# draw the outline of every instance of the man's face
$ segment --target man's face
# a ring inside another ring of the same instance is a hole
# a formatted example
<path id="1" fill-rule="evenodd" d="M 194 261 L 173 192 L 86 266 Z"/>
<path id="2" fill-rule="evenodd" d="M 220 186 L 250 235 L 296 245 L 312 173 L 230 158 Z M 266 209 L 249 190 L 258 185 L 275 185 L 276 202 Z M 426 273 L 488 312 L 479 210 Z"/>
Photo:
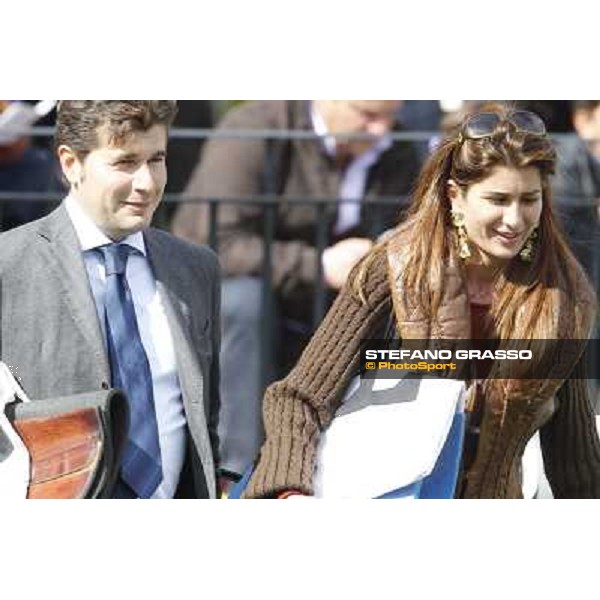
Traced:
<path id="1" fill-rule="evenodd" d="M 589 110 L 581 109 L 576 110 L 574 116 L 574 125 L 577 132 L 580 137 L 587 142 L 592 152 L 596 157 L 600 158 L 600 104 L 593 109 Z"/>
<path id="2" fill-rule="evenodd" d="M 339 139 L 336 144 L 340 150 L 354 156 L 361 154 L 371 147 L 376 140 L 386 134 L 392 129 L 402 102 L 398 100 L 332 100 L 328 101 L 317 101 L 317 106 L 325 122 L 328 132 L 333 134 L 348 133 L 369 134 L 373 139 L 359 140 L 347 140 Z"/>
<path id="3" fill-rule="evenodd" d="M 86 212 L 106 235 L 116 241 L 149 226 L 154 213 L 161 200 L 166 182 L 166 160 L 167 128 L 162 125 L 155 125 L 146 131 L 135 131 L 117 143 L 111 141 L 107 131 L 100 127 L 98 131 L 99 145 L 80 162 L 67 147 L 58 148 L 63 169 L 72 186 L 72 192 Z"/>

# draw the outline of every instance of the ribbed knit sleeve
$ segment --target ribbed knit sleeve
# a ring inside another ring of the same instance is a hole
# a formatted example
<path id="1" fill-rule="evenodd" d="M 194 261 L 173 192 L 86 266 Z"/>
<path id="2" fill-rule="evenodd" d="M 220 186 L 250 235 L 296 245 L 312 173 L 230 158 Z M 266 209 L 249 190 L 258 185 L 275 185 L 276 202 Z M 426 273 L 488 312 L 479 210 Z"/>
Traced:
<path id="1" fill-rule="evenodd" d="M 296 489 L 311 495 L 315 461 L 315 456 L 320 433 L 332 419 L 348 384 L 358 369 L 360 344 L 362 340 L 379 336 L 383 330 L 391 307 L 386 253 L 379 251 L 370 265 L 363 289 L 366 302 L 361 301 L 349 285 L 342 290 L 296 365 L 287 378 L 273 384 L 266 390 L 263 406 L 265 441 L 260 453 L 260 457 L 245 493 L 245 497 L 271 497 L 286 489 Z"/>
<path id="2" fill-rule="evenodd" d="M 545 468 L 555 498 L 600 498 L 600 444 L 596 426 L 595 415 L 589 400 L 588 389 L 588 382 L 585 378 L 585 362 L 581 359 L 570 378 L 563 385 L 557 394 L 558 408 L 552 419 L 541 429 L 541 437 Z"/>

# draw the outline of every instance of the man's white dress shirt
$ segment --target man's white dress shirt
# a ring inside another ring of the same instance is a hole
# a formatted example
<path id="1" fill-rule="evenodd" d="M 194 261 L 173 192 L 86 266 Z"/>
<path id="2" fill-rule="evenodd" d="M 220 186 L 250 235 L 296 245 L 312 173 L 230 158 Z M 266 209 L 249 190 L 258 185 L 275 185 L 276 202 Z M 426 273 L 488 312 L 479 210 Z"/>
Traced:
<path id="1" fill-rule="evenodd" d="M 150 365 L 162 461 L 163 480 L 151 498 L 172 498 L 176 490 L 185 457 L 186 441 L 186 423 L 172 337 L 161 297 L 148 261 L 143 235 L 140 231 L 120 241 L 138 250 L 129 254 L 125 274 L 131 293 L 141 340 Z M 105 302 L 105 267 L 100 253 L 93 250 L 114 242 L 104 234 L 82 208 L 77 199 L 71 195 L 65 201 L 67 211 L 76 231 L 83 253 L 83 257 L 94 299 L 104 340 L 106 345 Z"/>

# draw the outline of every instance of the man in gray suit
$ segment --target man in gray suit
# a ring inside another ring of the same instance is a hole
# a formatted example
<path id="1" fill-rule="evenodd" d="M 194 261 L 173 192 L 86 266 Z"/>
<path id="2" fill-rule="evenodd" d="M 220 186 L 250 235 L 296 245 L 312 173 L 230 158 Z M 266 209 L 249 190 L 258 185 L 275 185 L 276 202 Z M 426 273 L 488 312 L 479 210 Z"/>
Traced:
<path id="1" fill-rule="evenodd" d="M 124 388 L 130 402 L 131 424 L 116 497 L 215 497 L 218 440 L 219 380 L 219 329 L 220 282 L 218 261 L 209 249 L 181 241 L 164 232 L 148 227 L 162 196 L 166 181 L 166 151 L 168 130 L 177 110 L 173 101 L 61 101 L 57 118 L 56 150 L 71 193 L 51 215 L 0 235 L 1 335 L 1 357 L 18 377 L 29 396 L 36 400 L 115 387 Z"/>

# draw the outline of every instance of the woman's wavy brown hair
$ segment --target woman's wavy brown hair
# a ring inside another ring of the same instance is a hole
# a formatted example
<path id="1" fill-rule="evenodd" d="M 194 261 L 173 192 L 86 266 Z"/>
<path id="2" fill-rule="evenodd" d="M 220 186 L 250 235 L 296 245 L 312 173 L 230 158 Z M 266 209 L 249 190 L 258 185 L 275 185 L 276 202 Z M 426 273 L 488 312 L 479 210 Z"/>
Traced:
<path id="1" fill-rule="evenodd" d="M 481 111 L 498 113 L 502 121 L 491 136 L 479 139 L 462 139 L 462 123 L 431 153 L 418 178 L 407 218 L 382 242 L 376 245 L 357 270 L 353 285 L 361 297 L 364 278 L 375 254 L 387 251 L 387 246 L 393 237 L 402 235 L 404 252 L 401 288 L 412 292 L 429 315 L 435 315 L 441 303 L 444 267 L 452 254 L 459 263 L 450 215 L 451 206 L 447 191 L 448 180 L 453 180 L 463 189 L 486 178 L 495 166 L 501 165 L 518 168 L 535 167 L 540 171 L 542 185 L 542 208 L 535 253 L 532 263 L 525 263 L 517 254 L 497 279 L 495 299 L 491 310 L 497 332 L 501 339 L 541 339 L 556 338 L 566 323 L 570 325 L 570 338 L 587 338 L 589 333 L 576 308 L 577 289 L 583 273 L 556 225 L 551 208 L 551 193 L 550 178 L 554 170 L 556 159 L 555 149 L 548 135 L 534 135 L 516 129 L 509 120 L 510 108 L 493 104 Z"/>

